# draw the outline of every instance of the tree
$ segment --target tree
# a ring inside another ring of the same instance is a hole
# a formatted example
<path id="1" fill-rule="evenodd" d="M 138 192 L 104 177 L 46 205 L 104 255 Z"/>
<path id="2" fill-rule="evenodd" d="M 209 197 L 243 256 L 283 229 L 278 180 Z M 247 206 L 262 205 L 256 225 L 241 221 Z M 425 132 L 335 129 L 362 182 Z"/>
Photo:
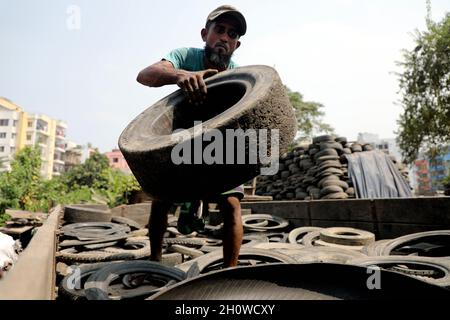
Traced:
<path id="1" fill-rule="evenodd" d="M 439 24 L 432 21 L 428 12 L 427 21 L 427 30 L 422 32 L 416 30 L 415 39 L 415 47 L 412 51 L 403 50 L 403 61 L 396 63 L 403 68 L 403 73 L 398 73 L 401 99 L 400 103 L 403 108 L 403 112 L 398 120 L 399 128 L 397 140 L 402 152 L 405 161 L 410 163 L 416 159 L 419 151 L 424 150 L 432 159 L 442 153 L 443 149 L 450 141 L 450 13 L 447 13 L 444 19 Z"/>
<path id="2" fill-rule="evenodd" d="M 8 207 L 21 209 L 25 209 L 27 205 L 37 194 L 37 188 L 42 180 L 40 173 L 41 165 L 41 156 L 39 148 L 35 147 L 26 147 L 17 153 L 11 164 L 11 171 L 3 174 L 0 183 L 0 202 L 2 202 L 4 207 Z"/>
<path id="3" fill-rule="evenodd" d="M 334 129 L 329 125 L 323 122 L 322 118 L 325 113 L 321 109 L 325 108 L 321 103 L 315 102 L 304 101 L 302 93 L 291 91 L 288 87 L 284 87 L 287 89 L 289 98 L 291 103 L 295 110 L 295 114 L 297 119 L 298 125 L 298 134 L 301 139 L 322 133 L 327 133 L 325 134 L 333 133 Z"/>
<path id="4" fill-rule="evenodd" d="M 70 188 L 76 188 L 80 186 L 94 187 L 94 183 L 98 187 L 103 188 L 107 187 L 108 180 L 103 173 L 103 171 L 109 168 L 109 161 L 107 157 L 99 152 L 95 152 L 82 164 L 77 165 L 63 175 L 62 179 L 65 181 L 66 185 Z"/>

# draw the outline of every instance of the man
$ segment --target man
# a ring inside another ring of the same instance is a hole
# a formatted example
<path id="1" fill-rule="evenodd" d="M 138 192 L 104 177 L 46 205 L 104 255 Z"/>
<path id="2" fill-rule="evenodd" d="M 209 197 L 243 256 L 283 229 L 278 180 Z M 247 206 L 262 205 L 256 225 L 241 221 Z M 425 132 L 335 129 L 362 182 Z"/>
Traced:
<path id="1" fill-rule="evenodd" d="M 178 85 L 183 91 L 191 105 L 196 106 L 202 105 L 205 100 L 207 90 L 204 79 L 217 73 L 237 66 L 231 59 L 233 53 L 240 45 L 240 37 L 246 33 L 246 22 L 244 17 L 235 7 L 224 5 L 215 9 L 208 15 L 205 27 L 201 31 L 201 36 L 205 44 L 204 49 L 190 48 L 183 48 L 174 50 L 158 62 L 142 70 L 137 77 L 137 82 L 150 87 L 160 87 L 165 85 L 174 84 Z M 236 266 L 242 241 L 243 231 L 241 216 L 240 200 L 243 196 L 243 185 L 224 193 L 219 197 L 218 202 L 223 215 L 224 223 L 223 253 L 224 257 L 224 267 Z M 162 248 L 163 236 L 167 226 L 167 213 L 173 204 L 155 199 L 152 203 L 151 217 L 149 223 L 149 233 L 151 245 L 151 260 L 160 261 L 162 256 Z"/>

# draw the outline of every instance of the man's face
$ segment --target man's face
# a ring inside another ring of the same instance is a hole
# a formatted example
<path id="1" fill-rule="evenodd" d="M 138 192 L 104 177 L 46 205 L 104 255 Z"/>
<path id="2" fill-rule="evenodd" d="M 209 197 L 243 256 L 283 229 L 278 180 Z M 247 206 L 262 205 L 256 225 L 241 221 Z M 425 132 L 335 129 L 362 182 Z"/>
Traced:
<path id="1" fill-rule="evenodd" d="M 225 18 L 219 18 L 219 19 L 211 23 L 208 28 L 202 29 L 201 33 L 203 41 L 205 41 L 205 46 L 207 50 L 207 57 L 213 64 L 217 64 L 221 68 L 223 63 L 228 64 L 234 51 L 240 46 L 239 35 L 237 32 L 236 24 L 234 20 Z"/>

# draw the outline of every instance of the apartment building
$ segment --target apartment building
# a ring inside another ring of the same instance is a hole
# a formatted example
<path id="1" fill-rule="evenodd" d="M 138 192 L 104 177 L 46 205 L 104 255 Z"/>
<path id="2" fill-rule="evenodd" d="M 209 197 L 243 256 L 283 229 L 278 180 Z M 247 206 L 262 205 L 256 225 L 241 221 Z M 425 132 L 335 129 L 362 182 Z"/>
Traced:
<path id="1" fill-rule="evenodd" d="M 415 188 L 415 193 L 418 195 L 433 195 L 434 193 L 432 187 L 432 182 L 430 177 L 429 164 L 426 159 L 419 159 L 414 161 L 414 175 L 413 175 L 415 182 L 416 187 Z"/>
<path id="2" fill-rule="evenodd" d="M 0 158 L 3 163 L 3 170 L 10 170 L 10 161 L 16 152 L 26 146 L 33 145 L 38 146 L 41 150 L 41 156 L 42 162 L 41 173 L 43 177 L 50 178 L 63 172 L 64 168 L 64 158 L 66 139 L 67 124 L 63 121 L 57 120 L 41 114 L 29 114 L 17 105 L 5 98 L 0 98 Z"/>
<path id="3" fill-rule="evenodd" d="M 23 147 L 24 143 L 22 132 L 22 124 L 26 113 L 17 105 L 11 101 L 3 97 L 0 97 L 0 167 L 0 171 L 9 170 L 11 161 L 16 151 Z"/>
<path id="4" fill-rule="evenodd" d="M 42 176 L 50 179 L 53 176 L 61 174 L 64 170 L 64 161 L 65 145 L 67 125 L 65 122 L 57 120 L 41 114 L 27 114 L 26 121 L 26 134 L 25 145 L 37 145 L 41 150 L 41 155 L 42 165 L 41 172 Z"/>
<path id="5" fill-rule="evenodd" d="M 84 163 L 90 156 L 96 152 L 96 149 L 89 145 L 91 144 L 85 145 L 81 145 L 76 143 L 72 141 L 66 141 L 66 147 L 64 159 L 65 172 L 71 169 L 75 166 Z"/>

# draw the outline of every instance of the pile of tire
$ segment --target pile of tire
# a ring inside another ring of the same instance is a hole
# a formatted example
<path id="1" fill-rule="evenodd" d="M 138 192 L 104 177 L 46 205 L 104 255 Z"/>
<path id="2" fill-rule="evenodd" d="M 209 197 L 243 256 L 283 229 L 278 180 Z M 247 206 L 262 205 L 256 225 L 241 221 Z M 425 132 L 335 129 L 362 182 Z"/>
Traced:
<path id="1" fill-rule="evenodd" d="M 349 262 L 354 265 L 377 267 L 405 274 L 419 279 L 432 284 L 447 288 L 450 288 L 450 230 L 435 230 L 405 235 L 394 239 L 385 239 L 376 241 L 364 247 L 361 251 L 368 257 L 355 259 Z"/>
<path id="2" fill-rule="evenodd" d="M 59 284 L 58 289 L 58 298 L 61 300 L 111 300 L 134 299 L 144 299 L 171 285 L 186 279 L 186 274 L 178 268 L 162 265 L 164 264 L 148 261 L 121 261 L 110 263 L 100 263 L 84 264 L 72 267 L 69 274 L 66 275 Z"/>
<path id="3" fill-rule="evenodd" d="M 82 263 L 138 259 L 150 256 L 150 246 L 146 229 L 138 229 L 139 227 L 135 222 L 129 219 L 121 217 L 114 217 L 112 222 L 89 222 L 69 224 L 62 227 L 60 231 L 60 241 L 58 245 L 58 250 L 56 255 L 57 261 L 65 263 Z"/>
<path id="4" fill-rule="evenodd" d="M 405 164 L 400 161 L 397 160 L 396 157 L 395 157 L 391 155 L 390 158 L 405 180 L 408 184 L 409 185 L 410 185 L 409 172 L 408 168 Z"/>
<path id="5" fill-rule="evenodd" d="M 333 135 L 321 135 L 323 136 L 314 137 L 311 144 L 307 146 L 300 146 L 285 154 L 279 159 L 279 170 L 277 174 L 270 176 L 258 176 L 255 194 L 262 196 L 272 196 L 274 200 L 305 200 L 328 199 L 340 199 L 355 198 L 355 192 L 352 182 L 349 178 L 348 173 L 348 167 L 345 155 L 360 152 L 370 151 L 375 148 L 370 144 L 349 143 L 345 137 L 337 137 Z M 396 164 L 402 174 L 407 176 L 407 168 L 396 160 Z"/>

